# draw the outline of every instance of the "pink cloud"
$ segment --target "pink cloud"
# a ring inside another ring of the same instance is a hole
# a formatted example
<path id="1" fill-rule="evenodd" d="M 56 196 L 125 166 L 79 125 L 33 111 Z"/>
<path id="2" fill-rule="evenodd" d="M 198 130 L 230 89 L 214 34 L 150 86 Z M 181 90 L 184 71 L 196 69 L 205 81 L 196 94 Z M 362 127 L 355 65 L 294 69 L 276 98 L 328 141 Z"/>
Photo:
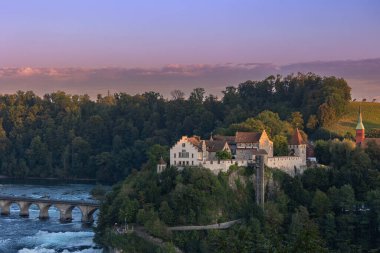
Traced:
<path id="1" fill-rule="evenodd" d="M 213 65 L 205 64 L 182 65 L 178 64 L 170 64 L 160 68 L 37 68 L 0 68 L 0 93 L 12 93 L 18 90 L 32 90 L 41 95 L 58 90 L 63 90 L 72 94 L 77 93 L 82 94 L 86 93 L 93 97 L 100 93 L 104 94 L 109 90 L 113 92 L 142 93 L 146 91 L 156 91 L 168 96 L 173 89 L 181 89 L 188 94 L 194 87 L 203 87 L 210 93 L 220 95 L 226 86 L 238 84 L 247 80 L 259 80 L 273 74 L 280 74 L 285 75 L 300 72 L 312 72 L 322 75 L 333 75 L 345 78 L 353 89 L 353 97 L 365 97 L 369 99 L 376 96 L 380 96 L 380 59 L 370 59 L 372 60 L 350 61 L 316 62 L 300 63 L 282 66 L 278 66 L 268 63 L 246 63 L 234 64 L 230 63 Z"/>

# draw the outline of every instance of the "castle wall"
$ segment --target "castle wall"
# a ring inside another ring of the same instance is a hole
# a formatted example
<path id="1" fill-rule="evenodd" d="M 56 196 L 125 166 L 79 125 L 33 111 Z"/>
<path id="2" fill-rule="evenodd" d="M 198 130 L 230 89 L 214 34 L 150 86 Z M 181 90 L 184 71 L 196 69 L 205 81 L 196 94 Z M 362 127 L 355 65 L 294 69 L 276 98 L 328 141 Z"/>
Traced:
<path id="1" fill-rule="evenodd" d="M 305 168 L 306 164 L 303 161 L 302 157 L 294 156 L 278 156 L 274 157 L 269 157 L 266 165 L 269 167 L 273 168 L 277 168 L 283 171 L 292 176 L 296 175 L 294 174 L 302 173 Z"/>
<path id="2" fill-rule="evenodd" d="M 239 160 L 247 160 L 252 159 L 252 158 L 254 151 L 257 151 L 257 149 L 239 149 L 239 147 L 236 151 L 236 159 Z"/>
<path id="3" fill-rule="evenodd" d="M 219 161 L 205 161 L 201 163 L 201 166 L 205 168 L 210 169 L 213 173 L 217 174 L 221 171 L 223 172 L 227 172 L 230 166 L 235 164 L 239 166 L 247 166 L 247 161 L 241 160 L 221 160 Z"/>

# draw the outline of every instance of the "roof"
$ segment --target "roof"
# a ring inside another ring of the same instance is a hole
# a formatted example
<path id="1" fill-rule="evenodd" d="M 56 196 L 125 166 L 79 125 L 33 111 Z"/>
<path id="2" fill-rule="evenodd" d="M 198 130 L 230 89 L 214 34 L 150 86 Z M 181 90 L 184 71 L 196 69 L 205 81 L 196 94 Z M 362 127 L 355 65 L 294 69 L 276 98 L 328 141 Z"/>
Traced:
<path id="1" fill-rule="evenodd" d="M 366 140 L 365 138 L 361 144 L 361 147 L 365 149 L 366 148 L 367 148 L 369 143 L 371 142 L 375 142 L 376 144 L 380 146 L 380 138 L 366 138 Z"/>
<path id="2" fill-rule="evenodd" d="M 218 140 L 209 140 L 205 141 L 206 146 L 206 150 L 210 152 L 215 152 L 223 150 L 227 142 L 226 141 Z"/>
<path id="3" fill-rule="evenodd" d="M 203 142 L 200 138 L 199 136 L 193 136 L 188 138 L 187 137 L 187 141 L 191 143 L 191 144 L 197 148 L 198 148 L 198 151 L 202 151 L 202 142 Z"/>
<path id="4" fill-rule="evenodd" d="M 201 141 L 199 137 L 198 136 L 195 136 L 187 138 L 188 141 L 195 146 L 198 147 L 201 145 Z"/>
<path id="5" fill-rule="evenodd" d="M 255 155 L 268 155 L 268 152 L 267 151 L 263 149 L 258 149 L 260 150 L 252 150 L 252 154 Z"/>
<path id="6" fill-rule="evenodd" d="M 301 134 L 298 128 L 297 128 L 290 140 L 289 143 L 289 145 L 298 145 L 305 144 Z"/>
<path id="7" fill-rule="evenodd" d="M 228 143 L 229 145 L 236 144 L 235 140 L 235 136 L 228 136 L 216 135 L 212 137 L 214 138 L 213 139 L 217 141 L 223 141 Z"/>
<path id="8" fill-rule="evenodd" d="M 258 143 L 260 139 L 261 135 L 261 133 L 253 132 L 236 132 L 235 139 L 236 143 Z"/>
<path id="9" fill-rule="evenodd" d="M 361 130 L 365 129 L 363 124 L 362 121 L 362 117 L 361 108 L 359 107 L 358 122 L 356 128 L 356 130 Z"/>
<path id="10" fill-rule="evenodd" d="M 163 160 L 162 155 L 158 163 L 158 164 L 162 165 L 166 165 L 166 163 L 164 159 Z"/>

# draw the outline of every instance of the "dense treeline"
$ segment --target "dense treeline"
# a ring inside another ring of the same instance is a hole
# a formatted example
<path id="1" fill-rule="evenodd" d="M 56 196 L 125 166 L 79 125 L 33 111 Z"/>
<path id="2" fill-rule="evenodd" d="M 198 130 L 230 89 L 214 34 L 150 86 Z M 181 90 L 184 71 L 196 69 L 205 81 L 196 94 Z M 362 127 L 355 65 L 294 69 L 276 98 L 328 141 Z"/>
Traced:
<path id="1" fill-rule="evenodd" d="M 178 90 L 173 91 L 171 100 L 164 99 L 160 94 L 152 92 L 132 96 L 124 93 L 118 93 L 111 96 L 99 96 L 95 102 L 87 96 L 68 95 L 63 92 L 58 92 L 39 97 L 32 92 L 21 92 L 11 95 L 0 95 L 0 175 L 19 177 L 95 178 L 103 181 L 112 182 L 122 179 L 130 173 L 132 169 L 139 169 L 148 159 L 150 149 L 155 143 L 167 148 L 182 135 L 199 135 L 206 138 L 216 129 L 223 131 L 232 124 L 236 124 L 256 115 L 266 109 L 277 113 L 281 119 L 300 118 L 305 122 L 306 131 L 312 132 L 322 126 L 328 125 L 337 117 L 341 116 L 350 98 L 350 89 L 344 80 L 333 77 L 322 77 L 311 74 L 284 77 L 271 76 L 261 81 L 248 81 L 235 87 L 226 87 L 221 100 L 212 95 L 206 96 L 203 88 L 196 88 L 186 100 L 183 93 Z M 298 118 L 291 114 L 299 111 Z"/>
<path id="2" fill-rule="evenodd" d="M 152 251 L 142 251 L 140 245 L 113 243 L 118 237 L 111 233 L 112 225 L 116 222 L 123 225 L 125 218 L 128 223 L 134 223 L 145 227 L 150 234 L 175 244 L 186 252 L 310 252 L 378 252 L 380 248 L 380 146 L 373 143 L 365 150 L 358 148 L 349 140 L 341 141 L 336 140 L 328 142 L 318 141 L 316 154 L 329 160 L 323 160 L 329 166 L 305 170 L 304 174 L 293 178 L 280 171 L 267 169 L 265 179 L 267 183 L 265 208 L 261 209 L 255 202 L 255 186 L 254 169 L 231 167 L 228 173 L 213 174 L 205 168 L 186 168 L 182 172 L 169 168 L 161 174 L 155 173 L 154 167 L 147 167 L 143 171 L 134 173 L 122 183 L 118 184 L 107 198 L 102 207 L 97 230 L 97 241 L 137 252 L 156 252 Z M 212 224 L 242 217 L 243 223 L 226 230 L 193 231 L 185 232 L 167 232 L 166 227 L 185 224 L 198 225 Z M 125 242 L 134 238 L 129 236 L 123 237 Z"/>

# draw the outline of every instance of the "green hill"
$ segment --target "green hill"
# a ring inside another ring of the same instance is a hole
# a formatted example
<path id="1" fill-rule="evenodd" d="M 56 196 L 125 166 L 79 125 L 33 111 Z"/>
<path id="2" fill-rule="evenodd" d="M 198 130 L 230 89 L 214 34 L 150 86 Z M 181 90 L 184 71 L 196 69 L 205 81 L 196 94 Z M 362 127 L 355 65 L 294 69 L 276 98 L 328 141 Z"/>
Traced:
<path id="1" fill-rule="evenodd" d="M 363 119 L 363 123 L 366 129 L 367 130 L 375 128 L 380 128 L 380 103 L 364 102 L 351 102 L 348 109 L 348 113 L 343 117 L 335 124 L 328 129 L 339 134 L 343 135 L 347 132 L 352 132 L 350 133 L 355 134 L 355 128 L 357 123 L 359 106 L 361 106 L 362 110 Z"/>

